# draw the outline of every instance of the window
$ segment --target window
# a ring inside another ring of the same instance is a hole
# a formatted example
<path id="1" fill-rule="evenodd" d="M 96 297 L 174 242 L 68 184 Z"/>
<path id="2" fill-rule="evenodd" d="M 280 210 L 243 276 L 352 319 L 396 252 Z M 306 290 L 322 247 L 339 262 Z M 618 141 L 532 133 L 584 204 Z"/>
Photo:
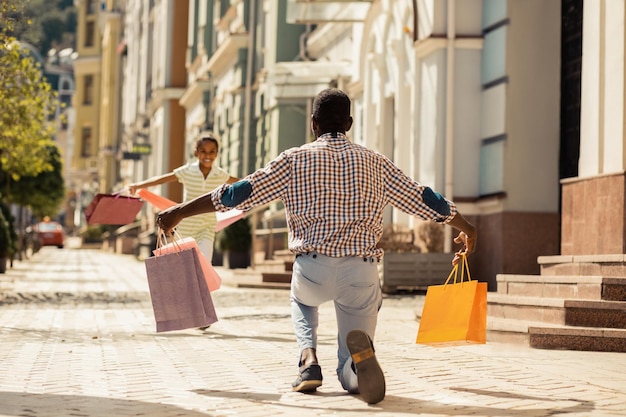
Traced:
<path id="1" fill-rule="evenodd" d="M 84 78 L 84 90 L 83 105 L 89 105 L 93 104 L 94 88 L 94 82 L 93 75 L 86 75 Z"/>
<path id="2" fill-rule="evenodd" d="M 479 189 L 479 194 L 483 196 L 501 192 L 504 191 L 503 176 L 504 178 L 504 148 L 506 140 L 506 135 L 500 135 L 493 138 L 483 140 L 481 145 L 480 154 Z"/>
<path id="3" fill-rule="evenodd" d="M 81 144 L 81 157 L 88 157 L 92 156 L 91 148 L 92 146 L 92 131 L 91 127 L 82 127 Z"/>
<path id="4" fill-rule="evenodd" d="M 97 10 L 97 1 L 95 0 L 87 0 L 86 3 L 86 12 L 89 16 L 90 15 L 96 14 Z"/>
<path id="5" fill-rule="evenodd" d="M 86 24 L 85 42 L 84 46 L 87 47 L 92 47 L 94 46 L 95 38 L 95 22 L 93 21 L 88 21 Z"/>

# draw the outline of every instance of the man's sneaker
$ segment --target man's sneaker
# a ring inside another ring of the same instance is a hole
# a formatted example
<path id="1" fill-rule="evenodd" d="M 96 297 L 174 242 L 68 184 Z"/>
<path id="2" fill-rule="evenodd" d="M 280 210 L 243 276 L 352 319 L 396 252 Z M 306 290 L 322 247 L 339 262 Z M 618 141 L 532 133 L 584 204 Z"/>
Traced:
<path id="1" fill-rule="evenodd" d="M 386 386 L 383 372 L 374 354 L 374 348 L 370 338 L 366 333 L 360 330 L 353 330 L 347 336 L 346 342 L 356 369 L 359 392 L 363 398 L 363 400 L 369 404 L 376 404 L 384 399 Z"/>
<path id="2" fill-rule="evenodd" d="M 292 390 L 296 392 L 314 392 L 318 387 L 322 385 L 322 376 L 321 367 L 317 364 L 312 364 L 307 367 L 300 369 L 300 373 L 298 377 L 292 385 Z"/>

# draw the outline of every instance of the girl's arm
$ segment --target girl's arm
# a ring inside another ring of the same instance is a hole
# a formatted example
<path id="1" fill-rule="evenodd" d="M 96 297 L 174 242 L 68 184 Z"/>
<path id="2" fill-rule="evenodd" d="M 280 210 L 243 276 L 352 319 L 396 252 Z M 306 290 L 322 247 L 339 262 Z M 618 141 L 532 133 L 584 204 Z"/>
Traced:
<path id="1" fill-rule="evenodd" d="M 227 181 L 225 182 L 228 184 L 232 184 L 240 180 L 240 178 L 232 177 L 233 176 L 229 177 Z"/>
<path id="2" fill-rule="evenodd" d="M 146 188 L 156 185 L 158 185 L 170 182 L 177 181 L 176 175 L 172 172 L 159 176 L 156 176 L 143 181 L 142 182 L 134 183 L 127 185 L 129 192 L 133 195 L 136 193 L 137 189 Z"/>

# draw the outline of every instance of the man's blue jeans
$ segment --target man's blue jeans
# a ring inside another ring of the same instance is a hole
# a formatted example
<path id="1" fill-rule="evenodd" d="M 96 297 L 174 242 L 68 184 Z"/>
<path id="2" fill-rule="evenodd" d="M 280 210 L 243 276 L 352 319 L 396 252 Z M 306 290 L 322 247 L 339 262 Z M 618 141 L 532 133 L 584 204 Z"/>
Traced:
<path id="1" fill-rule="evenodd" d="M 338 359 L 337 374 L 343 388 L 351 392 L 358 392 L 350 357 L 346 342 L 346 336 L 352 330 L 362 330 L 374 339 L 378 313 L 382 303 L 382 296 L 376 258 L 348 257 L 333 258 L 313 252 L 298 255 L 294 263 L 291 287 L 291 302 L 292 320 L 296 337 L 300 352 L 307 348 L 317 348 L 317 331 L 319 323 L 318 308 L 322 303 L 333 300 L 335 308 L 338 332 Z"/>

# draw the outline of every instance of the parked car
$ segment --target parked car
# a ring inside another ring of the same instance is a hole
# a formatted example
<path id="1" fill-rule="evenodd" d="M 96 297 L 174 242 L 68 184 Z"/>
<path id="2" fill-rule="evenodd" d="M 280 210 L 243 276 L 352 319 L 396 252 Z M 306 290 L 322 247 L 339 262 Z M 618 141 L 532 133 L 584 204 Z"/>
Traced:
<path id="1" fill-rule="evenodd" d="M 35 225 L 35 229 L 41 246 L 56 246 L 63 249 L 64 245 L 65 234 L 62 227 L 59 223 L 52 221 L 43 221 L 45 222 L 40 222 Z"/>

